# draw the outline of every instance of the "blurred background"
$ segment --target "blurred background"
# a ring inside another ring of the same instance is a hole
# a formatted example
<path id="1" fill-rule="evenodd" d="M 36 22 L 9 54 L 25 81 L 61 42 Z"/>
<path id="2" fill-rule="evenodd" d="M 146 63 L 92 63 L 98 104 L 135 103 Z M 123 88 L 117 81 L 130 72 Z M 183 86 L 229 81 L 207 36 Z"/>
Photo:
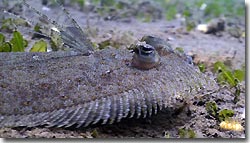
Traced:
<path id="1" fill-rule="evenodd" d="M 27 3 L 46 16 L 39 15 L 33 10 L 22 5 L 20 0 L 15 0 L 11 1 L 5 0 L 0 0 L 0 9 L 9 12 L 0 14 L 0 32 L 4 33 L 6 41 L 11 40 L 13 30 L 17 29 L 24 35 L 27 40 L 25 47 L 13 51 L 29 51 L 36 41 L 33 39 L 41 38 L 52 41 L 43 51 L 62 50 L 60 47 L 60 34 L 58 35 L 52 29 L 59 26 L 63 27 L 74 26 L 71 21 L 60 6 L 61 3 L 69 12 L 70 17 L 74 18 L 81 28 L 84 29 L 85 34 L 90 38 L 96 50 L 108 47 L 121 48 L 127 48 L 132 44 L 139 40 L 143 35 L 152 35 L 157 36 L 169 41 L 174 48 L 180 48 L 194 57 L 196 56 L 197 62 L 203 62 L 219 60 L 224 61 L 231 66 L 238 67 L 244 65 L 245 55 L 245 2 L 242 0 L 222 0 L 218 1 L 204 0 L 157 0 L 153 1 L 145 0 L 56 0 L 26 0 Z M 40 33 L 40 37 L 31 33 L 35 31 Z M 54 20 L 58 26 L 52 24 Z M 6 51 L 11 51 L 9 47 Z M 14 15 L 22 16 L 20 18 Z M 230 60 L 233 58 L 237 60 Z M 24 21 L 19 19 L 25 19 Z"/>

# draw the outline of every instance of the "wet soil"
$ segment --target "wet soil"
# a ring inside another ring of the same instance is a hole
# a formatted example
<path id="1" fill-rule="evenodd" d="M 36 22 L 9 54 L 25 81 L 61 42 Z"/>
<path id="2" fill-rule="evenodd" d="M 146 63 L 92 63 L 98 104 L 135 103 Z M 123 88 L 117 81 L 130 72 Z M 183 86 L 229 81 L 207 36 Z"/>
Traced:
<path id="1" fill-rule="evenodd" d="M 143 138 L 175 138 L 184 137 L 179 134 L 180 129 L 190 129 L 194 131 L 197 138 L 245 138 L 245 83 L 242 84 L 238 103 L 234 103 L 235 94 L 233 89 L 227 87 L 223 87 L 217 92 L 201 96 L 198 95 L 186 104 L 186 106 L 180 109 L 164 109 L 157 114 L 151 117 L 136 119 L 122 119 L 120 123 L 115 123 L 111 125 L 103 125 L 99 124 L 85 128 L 47 128 L 41 127 L 27 128 L 23 127 L 13 128 L 4 128 L 0 129 L 0 137 L 5 138 Z M 171 21 L 162 20 L 158 19 L 153 22 L 146 23 L 132 17 L 128 21 L 116 20 L 106 21 L 94 14 L 88 19 L 88 23 L 86 23 L 87 16 L 80 11 L 71 7 L 67 7 L 73 16 L 82 28 L 86 28 L 92 42 L 101 43 L 108 39 L 115 45 L 119 45 L 119 48 L 126 48 L 138 40 L 145 35 L 153 35 L 168 40 L 171 44 L 173 48 L 182 47 L 186 53 L 193 56 L 195 63 L 205 63 L 207 66 L 207 74 L 210 76 L 216 76 L 211 73 L 213 63 L 217 61 L 223 61 L 233 69 L 242 67 L 245 63 L 245 41 L 244 37 L 238 38 L 233 37 L 226 31 L 216 34 L 205 34 L 200 32 L 195 29 L 189 32 L 185 31 L 185 27 L 180 19 L 176 19 Z M 240 122 L 243 127 L 243 131 L 231 131 L 220 128 L 220 122 L 206 111 L 205 106 L 208 101 L 215 101 L 220 109 L 232 109 L 235 113 L 234 118 Z M 51 15 L 56 14 L 51 12 Z"/>

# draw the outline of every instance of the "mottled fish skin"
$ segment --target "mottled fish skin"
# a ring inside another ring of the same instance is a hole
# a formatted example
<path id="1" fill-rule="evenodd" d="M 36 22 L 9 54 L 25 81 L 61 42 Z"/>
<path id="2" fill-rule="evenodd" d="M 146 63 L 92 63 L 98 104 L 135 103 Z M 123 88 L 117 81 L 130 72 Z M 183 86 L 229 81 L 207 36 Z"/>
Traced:
<path id="1" fill-rule="evenodd" d="M 204 92 L 212 90 L 218 87 L 214 80 L 201 73 L 197 68 L 190 64 L 174 53 L 169 54 L 161 57 L 160 65 L 154 68 L 147 70 L 141 70 L 131 66 L 131 61 L 134 54 L 126 50 L 110 49 L 99 50 L 88 56 L 85 56 L 80 53 L 61 52 L 41 53 L 0 53 L 0 127 L 9 127 L 26 126 L 31 127 L 40 125 L 60 127 L 68 127 L 74 125 L 78 127 L 85 126 L 100 122 L 107 123 L 112 123 L 127 117 L 145 117 L 151 115 L 164 107 L 174 107 L 177 102 L 191 98 L 199 92 Z"/>

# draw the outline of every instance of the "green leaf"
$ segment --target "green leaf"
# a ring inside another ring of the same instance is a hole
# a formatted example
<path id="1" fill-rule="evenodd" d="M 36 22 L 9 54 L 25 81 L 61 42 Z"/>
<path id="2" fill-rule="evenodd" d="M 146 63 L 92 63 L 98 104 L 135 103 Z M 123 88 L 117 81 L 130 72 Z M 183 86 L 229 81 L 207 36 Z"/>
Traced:
<path id="1" fill-rule="evenodd" d="M 12 52 L 24 52 L 25 46 L 25 42 L 23 38 L 23 37 L 20 32 L 16 31 L 13 32 L 13 37 L 10 41 L 10 42 L 12 45 Z"/>
<path id="2" fill-rule="evenodd" d="M 221 84 L 226 84 L 226 79 L 223 74 L 224 73 L 220 73 L 216 76 L 218 77 L 216 78 L 218 83 Z"/>
<path id="3" fill-rule="evenodd" d="M 183 15 L 185 17 L 190 17 L 191 15 L 190 10 L 184 10 Z"/>
<path id="4" fill-rule="evenodd" d="M 195 131 L 191 129 L 187 129 L 181 128 L 182 129 L 178 129 L 178 133 L 181 139 L 182 138 L 195 138 L 196 136 L 195 132 L 193 132 Z"/>
<path id="5" fill-rule="evenodd" d="M 225 64 L 219 61 L 217 61 L 214 65 L 214 72 L 222 71 L 223 70 L 227 70 L 227 67 L 224 65 Z"/>
<path id="6" fill-rule="evenodd" d="M 1 32 L 0 34 L 0 44 L 4 43 L 5 41 L 5 37 Z"/>
<path id="7" fill-rule="evenodd" d="M 118 2 L 115 7 L 119 10 L 124 9 L 124 4 L 120 2 Z"/>
<path id="8" fill-rule="evenodd" d="M 188 137 L 191 138 L 195 138 L 196 136 L 196 132 L 195 134 L 194 130 L 190 129 L 188 129 L 187 134 L 188 132 Z"/>
<path id="9" fill-rule="evenodd" d="M 215 117 L 216 117 L 218 109 L 218 107 L 216 103 L 217 102 L 212 101 L 211 102 L 207 102 L 206 105 L 206 109 L 209 114 Z"/>
<path id="10" fill-rule="evenodd" d="M 204 12 L 205 12 L 205 15 L 213 15 L 214 17 L 218 17 L 222 12 L 222 6 L 221 6 L 216 2 L 218 1 L 211 1 L 211 3 L 207 5 L 207 7 Z"/>
<path id="11" fill-rule="evenodd" d="M 237 79 L 236 81 L 237 77 L 236 79 L 235 76 L 229 68 L 228 68 L 221 62 L 216 62 L 214 65 L 214 72 L 218 72 L 217 79 L 219 83 L 227 82 L 230 86 L 235 87 L 238 83 Z M 238 71 L 236 71 L 236 75 L 239 76 L 240 79 L 242 79 L 242 74 Z"/>
<path id="12" fill-rule="evenodd" d="M 242 90 L 238 87 L 237 86 L 234 94 L 235 95 L 233 101 L 234 105 L 235 104 L 240 100 L 240 96 L 239 98 L 241 91 Z"/>
<path id="13" fill-rule="evenodd" d="M 185 129 L 180 129 L 179 128 L 178 133 L 180 137 L 181 138 L 185 138 L 186 137 L 186 133 Z"/>
<path id="14" fill-rule="evenodd" d="M 23 41 L 24 47 L 27 47 L 28 45 L 28 41 L 24 39 Z"/>
<path id="15" fill-rule="evenodd" d="M 30 27 L 29 23 L 25 20 L 21 18 L 16 18 L 18 19 L 12 19 L 14 25 L 19 26 L 21 26 Z"/>
<path id="16" fill-rule="evenodd" d="M 174 19 L 175 15 L 176 15 L 177 11 L 175 6 L 171 6 L 173 7 L 169 7 L 166 13 L 166 18 L 167 20 L 171 20 Z"/>
<path id="17" fill-rule="evenodd" d="M 181 47 L 177 47 L 176 46 L 175 51 L 177 51 L 182 54 L 184 53 L 184 49 Z"/>
<path id="18" fill-rule="evenodd" d="M 194 21 L 191 21 L 187 20 L 186 23 L 186 30 L 189 31 L 190 31 L 196 27 L 194 26 L 196 26 Z"/>
<path id="19" fill-rule="evenodd" d="M 51 34 L 51 38 L 50 42 L 52 50 L 54 51 L 58 51 L 62 46 L 63 45 L 63 41 L 61 37 L 58 33 L 59 32 L 52 32 Z"/>
<path id="20" fill-rule="evenodd" d="M 244 16 L 245 15 L 245 11 L 244 7 L 238 7 L 236 11 L 236 14 L 240 16 Z"/>
<path id="21" fill-rule="evenodd" d="M 34 31 L 36 32 L 40 32 L 41 30 L 41 26 L 37 23 L 34 27 Z"/>
<path id="22" fill-rule="evenodd" d="M 82 9 L 85 5 L 85 0 L 78 0 L 77 2 Z"/>
<path id="23" fill-rule="evenodd" d="M 199 64 L 198 66 L 201 72 L 205 72 L 205 64 Z"/>
<path id="24" fill-rule="evenodd" d="M 13 31 L 11 30 L 14 29 L 13 23 L 11 18 L 6 19 L 2 20 L 2 21 L 1 25 L 2 23 L 1 30 Z"/>
<path id="25" fill-rule="evenodd" d="M 102 41 L 102 42 L 97 45 L 99 45 L 99 49 L 104 49 L 108 46 L 111 45 L 111 41 L 108 39 L 109 40 Z"/>
<path id="26" fill-rule="evenodd" d="M 245 72 L 242 70 L 235 70 L 234 73 L 234 77 L 238 79 L 240 82 L 244 80 L 245 78 Z"/>
<path id="27" fill-rule="evenodd" d="M 98 131 L 95 129 L 94 129 L 91 134 L 94 138 L 97 138 L 99 135 Z"/>
<path id="28" fill-rule="evenodd" d="M 36 42 L 31 49 L 30 52 L 46 52 L 47 50 L 47 43 L 43 40 L 39 40 L 41 41 Z"/>
<path id="29" fill-rule="evenodd" d="M 1 43 L 0 46 L 0 52 L 11 52 L 11 44 L 8 42 L 3 42 L 5 43 Z"/>
<path id="30" fill-rule="evenodd" d="M 232 86 L 236 86 L 237 84 L 237 82 L 236 82 L 234 77 L 231 71 L 223 71 L 223 74 L 227 82 Z"/>
<path id="31" fill-rule="evenodd" d="M 219 114 L 219 119 L 220 121 L 224 121 L 228 119 L 234 115 L 234 111 L 232 110 L 226 109 L 224 109 L 220 111 Z"/>

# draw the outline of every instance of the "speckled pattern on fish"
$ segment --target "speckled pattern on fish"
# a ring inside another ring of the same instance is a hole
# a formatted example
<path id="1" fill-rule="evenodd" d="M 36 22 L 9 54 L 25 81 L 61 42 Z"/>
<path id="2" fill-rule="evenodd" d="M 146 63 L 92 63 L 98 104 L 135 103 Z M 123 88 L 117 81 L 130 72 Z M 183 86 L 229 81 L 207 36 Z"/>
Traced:
<path id="1" fill-rule="evenodd" d="M 65 126 L 67 127 L 75 124 L 79 127 L 83 125 L 86 126 L 102 121 L 104 123 L 118 121 L 122 118 L 128 117 L 141 116 L 145 117 L 150 115 L 163 107 L 173 107 L 178 101 L 182 101 L 196 95 L 200 90 L 201 92 L 213 90 L 217 87 L 214 81 L 200 72 L 197 68 L 190 64 L 174 53 L 161 57 L 161 64 L 156 68 L 148 70 L 141 70 L 131 67 L 130 63 L 133 54 L 127 50 L 105 49 L 106 50 L 97 51 L 93 54 L 86 56 L 61 52 L 43 53 L 0 53 L 0 65 L 1 69 L 0 74 L 0 127 L 31 126 L 43 125 L 60 127 Z"/>

